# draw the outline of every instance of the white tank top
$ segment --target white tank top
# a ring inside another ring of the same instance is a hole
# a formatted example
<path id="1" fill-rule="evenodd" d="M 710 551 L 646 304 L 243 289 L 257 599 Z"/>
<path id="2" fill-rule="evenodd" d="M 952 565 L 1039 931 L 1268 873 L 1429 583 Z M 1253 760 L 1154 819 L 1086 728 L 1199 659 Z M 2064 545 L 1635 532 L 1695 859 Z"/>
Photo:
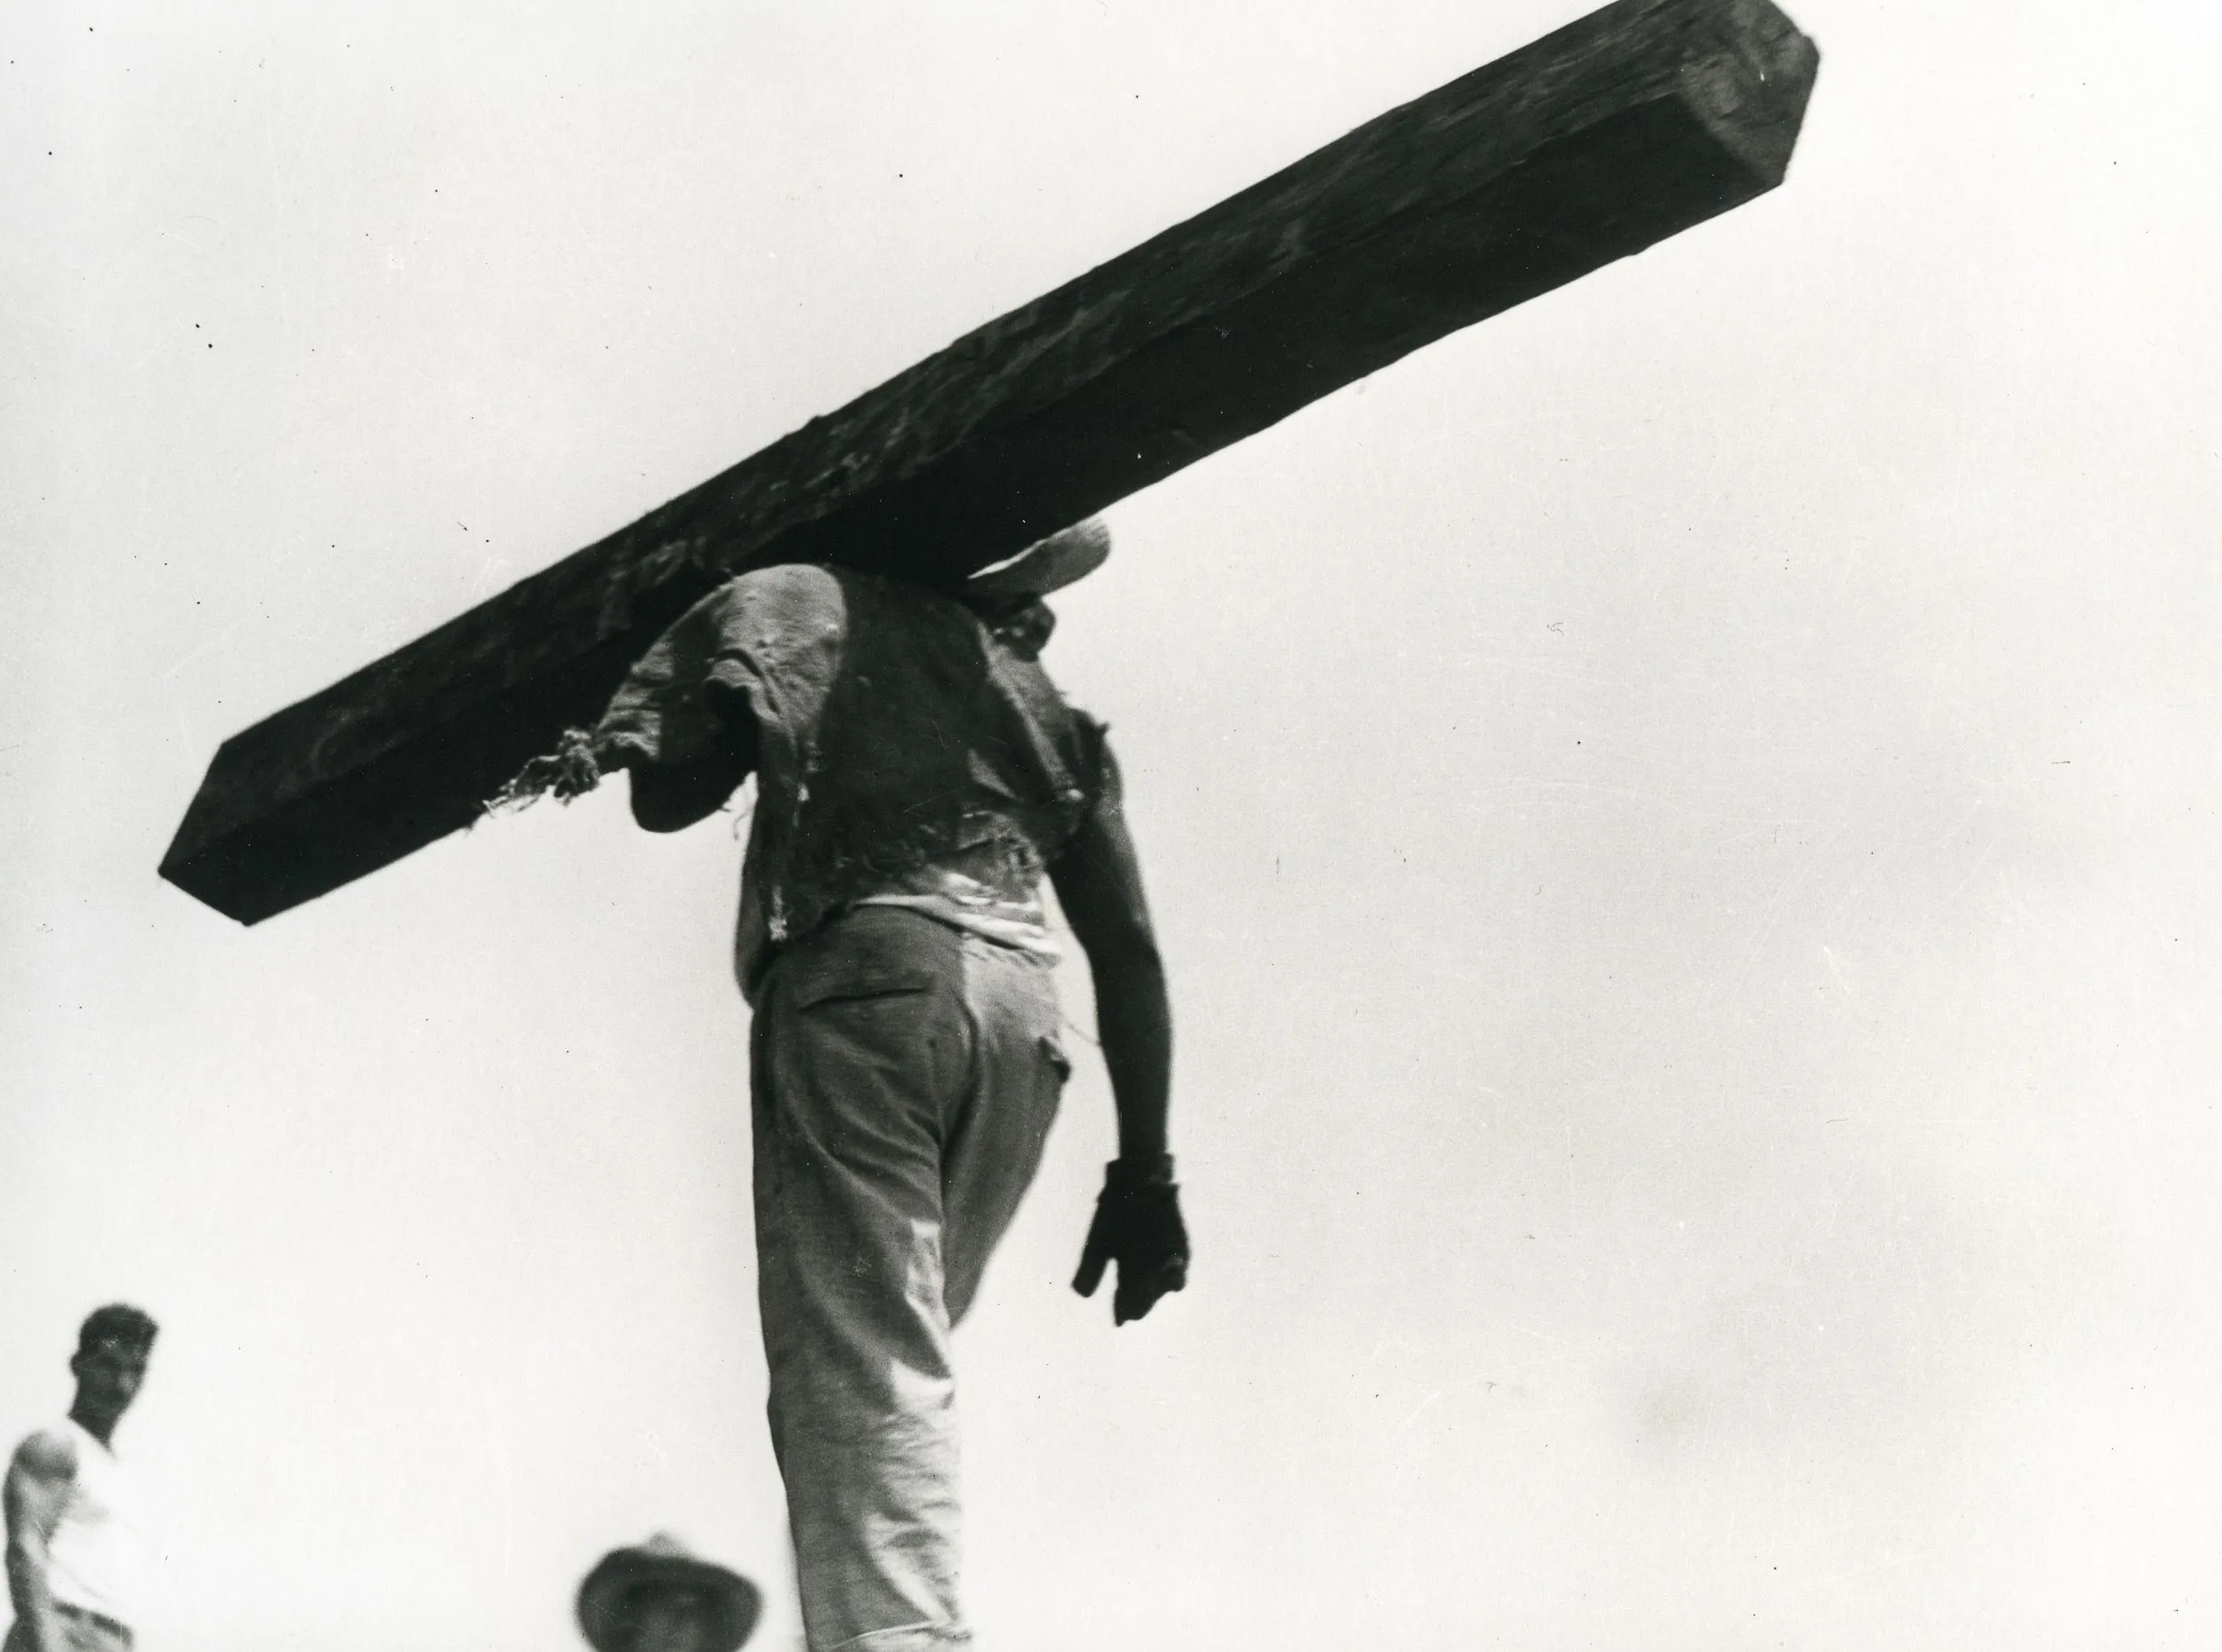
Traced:
<path id="1" fill-rule="evenodd" d="M 147 1568 L 147 1548 L 140 1505 L 128 1475 L 109 1448 L 72 1419 L 65 1419 L 60 1429 L 76 1447 L 76 1465 L 68 1496 L 48 1544 L 47 1587 L 53 1600 L 106 1616 L 129 1627 L 137 1626 L 142 1579 Z"/>

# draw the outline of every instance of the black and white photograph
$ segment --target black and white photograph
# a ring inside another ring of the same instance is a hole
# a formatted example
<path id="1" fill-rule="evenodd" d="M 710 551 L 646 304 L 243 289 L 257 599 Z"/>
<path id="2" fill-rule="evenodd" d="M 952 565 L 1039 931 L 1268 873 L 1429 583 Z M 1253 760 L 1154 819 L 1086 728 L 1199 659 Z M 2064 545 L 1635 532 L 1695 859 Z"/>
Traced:
<path id="1" fill-rule="evenodd" d="M 2183 1 L 1946 0 L 12 0 L 0 14 L 0 1435 L 12 1652 L 2210 1652 L 2222 1637 L 2222 13 Z"/>

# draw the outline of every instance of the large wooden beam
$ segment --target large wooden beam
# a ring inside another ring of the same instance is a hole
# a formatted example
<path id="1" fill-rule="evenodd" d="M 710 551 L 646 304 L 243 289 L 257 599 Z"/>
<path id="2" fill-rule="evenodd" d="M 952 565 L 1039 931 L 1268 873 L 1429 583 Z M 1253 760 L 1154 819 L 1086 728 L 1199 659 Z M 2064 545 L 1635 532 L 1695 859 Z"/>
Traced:
<path id="1" fill-rule="evenodd" d="M 1438 338 L 1576 278 L 1771 188 L 1783 178 L 1818 61 L 1816 48 L 1767 0 L 1622 0 L 1365 125 L 1219 205 L 967 336 L 862 397 L 221 746 L 162 864 L 163 876 L 247 924 L 342 885 L 473 821 L 484 799 L 569 724 L 591 721 L 633 658 L 685 607 L 736 571 L 786 561 L 829 560 L 927 579 L 962 575 L 1154 482 Z"/>

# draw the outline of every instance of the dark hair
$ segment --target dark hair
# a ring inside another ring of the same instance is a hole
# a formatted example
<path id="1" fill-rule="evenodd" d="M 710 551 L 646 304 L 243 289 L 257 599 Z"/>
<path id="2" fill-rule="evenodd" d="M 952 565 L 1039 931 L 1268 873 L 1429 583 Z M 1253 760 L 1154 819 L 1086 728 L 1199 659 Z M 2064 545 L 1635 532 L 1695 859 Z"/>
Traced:
<path id="1" fill-rule="evenodd" d="M 143 1311 L 124 1304 L 112 1304 L 100 1307 L 88 1316 L 80 1329 L 77 1353 L 81 1356 L 91 1353 L 104 1342 L 117 1342 L 141 1354 L 150 1350 L 159 1329 L 155 1321 Z"/>

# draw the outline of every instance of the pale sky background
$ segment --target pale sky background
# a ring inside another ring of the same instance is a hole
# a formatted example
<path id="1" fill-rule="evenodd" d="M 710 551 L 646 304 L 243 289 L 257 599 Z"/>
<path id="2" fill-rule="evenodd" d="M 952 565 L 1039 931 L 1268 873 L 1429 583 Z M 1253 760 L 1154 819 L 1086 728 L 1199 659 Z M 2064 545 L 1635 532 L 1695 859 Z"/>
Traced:
<path id="1" fill-rule="evenodd" d="M 1100 1067 L 1084 1060 L 1045 1169 L 962 1339 L 973 1606 L 990 1652 L 1422 1648 L 1652 1652 L 2036 1652 L 2222 1645 L 2222 1412 L 2218 1363 L 2222 423 L 2217 14 L 2206 4 L 1799 0 L 1825 63 L 1787 186 L 1752 205 L 1427 350 L 1114 509 L 1115 560 L 1063 602 L 1052 669 L 1116 730 L 1178 1000 L 1177 1146 L 1198 1255 L 1191 1289 L 1129 1329 L 1066 1289 L 1112 1133 Z M 167 1561 L 148 1652 L 550 1652 L 572 1644 L 571 1589 L 602 1550 L 665 1527 L 768 1584 L 767 1648 L 797 1644 L 779 1494 L 764 1434 L 747 1209 L 746 1018 L 725 962 L 739 848 L 723 820 L 666 840 L 631 828 L 620 790 L 486 826 L 250 931 L 157 881 L 154 867 L 220 740 L 656 504 L 982 323 L 1345 132 L 1578 15 L 1579 4 L 1080 0 L 954 4 L 14 4 L 0 11 L 0 1430 L 11 1439 L 63 1409 L 73 1327 L 100 1300 L 139 1300 L 166 1326 L 143 1401 L 118 1438 L 163 1508 Z"/>

